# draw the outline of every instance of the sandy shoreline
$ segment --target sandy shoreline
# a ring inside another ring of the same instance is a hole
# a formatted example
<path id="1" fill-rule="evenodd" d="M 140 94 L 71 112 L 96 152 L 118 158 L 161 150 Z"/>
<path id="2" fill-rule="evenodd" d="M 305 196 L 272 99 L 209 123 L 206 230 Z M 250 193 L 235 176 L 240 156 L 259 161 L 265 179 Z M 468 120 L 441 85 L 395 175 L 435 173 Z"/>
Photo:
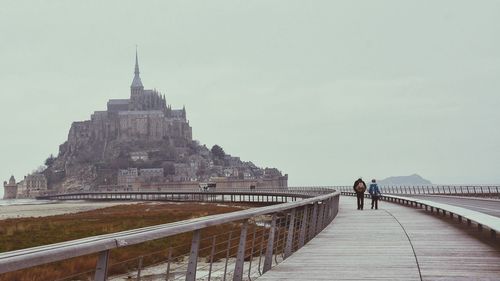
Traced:
<path id="1" fill-rule="evenodd" d="M 140 202 L 128 201 L 98 202 L 79 201 L 66 201 L 62 202 L 57 202 L 44 204 L 22 205 L 14 205 L 0 206 L 0 220 L 11 218 L 36 217 L 40 217 L 58 215 L 62 214 L 75 213 L 92 210 L 124 204 L 135 204 Z"/>

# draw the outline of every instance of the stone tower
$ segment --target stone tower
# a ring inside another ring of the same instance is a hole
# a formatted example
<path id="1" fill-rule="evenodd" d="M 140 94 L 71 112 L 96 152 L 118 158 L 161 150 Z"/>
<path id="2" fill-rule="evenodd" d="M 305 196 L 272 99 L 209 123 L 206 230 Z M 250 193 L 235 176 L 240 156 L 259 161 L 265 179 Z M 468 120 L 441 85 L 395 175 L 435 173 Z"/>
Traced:
<path id="1" fill-rule="evenodd" d="M 15 199 L 17 196 L 17 191 L 18 187 L 15 179 L 14 176 L 11 176 L 8 183 L 5 180 L 4 183 L 4 195 L 3 199 Z"/>

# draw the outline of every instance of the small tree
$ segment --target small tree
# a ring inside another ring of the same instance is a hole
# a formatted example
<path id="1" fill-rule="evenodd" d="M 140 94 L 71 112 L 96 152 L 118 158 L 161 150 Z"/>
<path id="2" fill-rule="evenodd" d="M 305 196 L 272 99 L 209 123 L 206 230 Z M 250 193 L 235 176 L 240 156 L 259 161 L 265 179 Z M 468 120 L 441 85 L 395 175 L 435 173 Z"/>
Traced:
<path id="1" fill-rule="evenodd" d="M 162 166 L 164 170 L 164 175 L 165 177 L 169 175 L 175 175 L 175 166 L 171 163 L 166 163 L 162 165 Z"/>
<path id="2" fill-rule="evenodd" d="M 198 167 L 197 172 L 196 170 L 196 175 L 199 176 L 204 176 L 207 172 L 207 165 L 203 160 Z"/>
<path id="3" fill-rule="evenodd" d="M 214 156 L 215 157 L 219 159 L 223 159 L 225 155 L 223 148 L 218 145 L 214 145 L 211 150 L 211 151 Z"/>
<path id="4" fill-rule="evenodd" d="M 45 161 L 45 165 L 48 167 L 50 167 L 55 161 L 55 159 L 52 153 Z"/>

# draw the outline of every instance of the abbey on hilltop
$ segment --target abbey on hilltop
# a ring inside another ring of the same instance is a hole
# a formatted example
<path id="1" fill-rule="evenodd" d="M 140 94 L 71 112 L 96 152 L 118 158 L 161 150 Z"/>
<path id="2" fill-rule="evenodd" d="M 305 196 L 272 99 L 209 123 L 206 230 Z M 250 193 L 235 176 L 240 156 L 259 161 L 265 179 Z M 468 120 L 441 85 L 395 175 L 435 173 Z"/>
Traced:
<path id="1" fill-rule="evenodd" d="M 107 111 L 97 111 L 91 116 L 91 120 L 80 122 L 74 122 L 70 131 L 68 141 L 68 150 L 72 151 L 78 146 L 79 142 L 83 142 L 93 140 L 100 140 L 105 142 L 111 140 L 120 140 L 124 141 L 145 140 L 151 141 L 167 139 L 172 142 L 178 142 L 185 143 L 192 140 L 192 130 L 186 118 L 186 112 L 185 108 L 174 110 L 166 103 L 165 96 L 155 90 L 145 90 L 140 77 L 138 58 L 137 53 L 136 54 L 134 77 L 130 89 L 130 99 L 112 99 L 107 102 Z"/>
<path id="2" fill-rule="evenodd" d="M 187 119 L 185 106 L 181 109 L 173 109 L 166 101 L 165 95 L 155 90 L 144 89 L 140 75 L 138 55 L 136 50 L 134 75 L 130 89 L 130 99 L 112 99 L 108 101 L 106 110 L 94 112 L 89 120 L 74 122 L 70 128 L 67 141 L 59 146 L 59 153 L 57 157 L 50 156 L 45 162 L 45 168 L 26 176 L 17 184 L 13 178 L 4 183 L 9 198 L 28 198 L 49 193 L 89 190 L 127 190 L 196 187 L 203 182 L 217 182 L 217 187 L 230 188 L 286 187 L 288 177 L 275 168 L 259 168 L 251 162 L 245 162 L 236 157 L 226 154 L 222 148 L 216 145 L 210 149 L 192 139 L 192 129 Z"/>

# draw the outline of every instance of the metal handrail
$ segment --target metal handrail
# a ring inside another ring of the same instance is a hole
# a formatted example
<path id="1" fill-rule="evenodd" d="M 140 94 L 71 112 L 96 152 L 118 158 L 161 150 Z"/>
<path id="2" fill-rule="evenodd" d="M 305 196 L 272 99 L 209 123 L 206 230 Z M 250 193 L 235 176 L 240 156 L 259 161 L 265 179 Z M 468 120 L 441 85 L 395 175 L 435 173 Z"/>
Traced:
<path id="1" fill-rule="evenodd" d="M 106 191 L 86 191 L 52 194 L 48 195 L 38 196 L 37 199 L 47 200 L 48 199 L 63 199 L 83 197 L 87 196 L 90 198 L 102 198 L 95 196 L 116 195 L 127 195 L 131 196 L 138 195 L 216 195 L 255 195 L 278 196 L 286 195 L 290 197 L 297 197 L 301 198 L 310 197 L 311 195 L 324 194 L 336 189 L 333 187 L 293 187 L 289 188 L 264 188 L 252 190 L 250 189 L 225 189 L 225 188 L 214 190 L 203 191 L 199 189 L 191 189 L 186 188 L 182 189 L 162 190 L 147 190 L 125 191 L 118 190 Z"/>
<path id="2" fill-rule="evenodd" d="M 485 195 L 500 196 L 500 185 L 379 185 L 380 190 L 384 194 L 442 194 L 451 195 L 474 196 L 481 196 Z M 352 192 L 353 190 L 352 186 L 340 186 L 336 188 L 343 192 Z"/>
<path id="3" fill-rule="evenodd" d="M 188 232 L 193 232 L 193 245 L 200 242 L 194 242 L 201 229 L 217 225 L 239 221 L 247 221 L 251 218 L 264 215 L 273 215 L 273 220 L 277 219 L 275 213 L 287 212 L 294 215 L 296 209 L 303 208 L 311 209 L 311 220 L 309 224 L 309 235 L 315 235 L 334 219 L 338 211 L 338 200 L 340 192 L 328 189 L 329 193 L 298 201 L 222 214 L 198 218 L 115 233 L 96 236 L 48 245 L 13 251 L 0 254 L 0 273 L 8 272 L 72 258 L 94 253 L 99 253 L 99 258 L 96 270 L 96 280 L 106 280 L 107 260 L 111 249 L 132 245 Z M 299 240 L 303 241 L 306 234 L 302 230 Z M 188 280 L 194 280 L 191 276 Z M 298 232 L 294 230 L 289 233 Z M 323 192 L 328 190 L 323 188 Z"/>

